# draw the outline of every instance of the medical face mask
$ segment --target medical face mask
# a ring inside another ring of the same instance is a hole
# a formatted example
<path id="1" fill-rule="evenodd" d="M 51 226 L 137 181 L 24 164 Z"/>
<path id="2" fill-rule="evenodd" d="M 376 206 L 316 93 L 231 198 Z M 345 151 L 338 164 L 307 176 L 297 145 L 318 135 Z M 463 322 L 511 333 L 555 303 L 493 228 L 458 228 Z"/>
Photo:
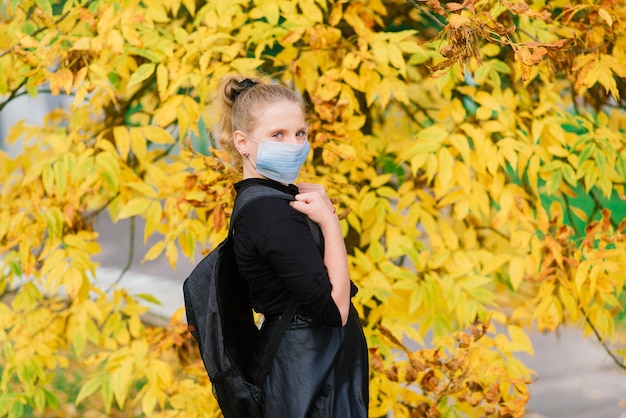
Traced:
<path id="1" fill-rule="evenodd" d="M 297 179 L 299 172 L 307 157 L 310 151 L 310 145 L 307 139 L 301 144 L 297 144 L 268 141 L 258 141 L 246 134 L 247 137 L 258 144 L 256 163 L 249 158 L 253 165 L 257 173 L 275 181 L 287 184 L 293 183 Z"/>

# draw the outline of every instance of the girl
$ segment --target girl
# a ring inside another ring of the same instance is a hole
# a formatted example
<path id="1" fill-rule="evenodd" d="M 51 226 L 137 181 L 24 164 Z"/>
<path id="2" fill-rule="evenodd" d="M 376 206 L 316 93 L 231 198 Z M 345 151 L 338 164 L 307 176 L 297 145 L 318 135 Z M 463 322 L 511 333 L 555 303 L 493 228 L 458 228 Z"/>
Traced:
<path id="1" fill-rule="evenodd" d="M 278 347 L 263 387 L 265 394 L 265 416 L 269 418 L 292 418 L 319 417 L 356 418 L 367 417 L 368 399 L 368 366 L 367 349 L 361 325 L 351 300 L 357 288 L 350 282 L 346 250 L 335 209 L 322 186 L 311 184 L 293 185 L 310 149 L 302 97 L 290 88 L 240 76 L 229 76 L 222 80 L 219 97 L 221 114 L 217 135 L 223 148 L 229 151 L 234 161 L 243 171 L 243 180 L 234 185 L 237 193 L 252 185 L 261 185 L 277 189 L 295 196 L 294 202 L 270 197 L 256 200 L 245 208 L 236 220 L 233 247 L 239 272 L 249 285 L 251 305 L 265 316 L 254 358 L 249 367 L 249 375 L 254 376 L 282 313 L 294 298 L 299 307 Z M 317 245 L 312 233 L 321 231 L 322 245 Z M 319 231 L 311 231 L 307 217 L 315 223 Z"/>

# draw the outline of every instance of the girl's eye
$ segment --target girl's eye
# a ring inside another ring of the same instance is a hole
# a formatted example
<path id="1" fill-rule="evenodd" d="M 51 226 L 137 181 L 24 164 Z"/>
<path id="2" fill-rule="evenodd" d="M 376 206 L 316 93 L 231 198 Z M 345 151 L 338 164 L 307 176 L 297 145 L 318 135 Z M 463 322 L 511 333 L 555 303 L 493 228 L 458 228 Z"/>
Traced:
<path id="1" fill-rule="evenodd" d="M 302 136 L 306 136 L 307 135 L 306 132 L 302 131 L 301 131 L 297 133 L 297 136 L 302 137 Z"/>

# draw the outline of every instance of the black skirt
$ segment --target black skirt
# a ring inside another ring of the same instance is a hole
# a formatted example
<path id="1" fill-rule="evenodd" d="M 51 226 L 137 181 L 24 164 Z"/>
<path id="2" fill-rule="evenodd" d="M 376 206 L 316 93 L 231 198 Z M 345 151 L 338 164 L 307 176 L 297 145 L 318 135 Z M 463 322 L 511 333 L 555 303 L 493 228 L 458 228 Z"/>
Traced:
<path id="1" fill-rule="evenodd" d="M 266 418 L 364 418 L 368 417 L 369 383 L 368 354 L 365 338 L 356 310 L 351 307 L 348 323 L 343 327 L 330 327 L 317 324 L 297 313 L 291 322 L 281 341 L 271 365 L 264 385 Z M 261 360 L 277 327 L 279 317 L 267 319 L 262 326 L 255 357 Z M 251 369 L 253 376 L 258 364 Z"/>

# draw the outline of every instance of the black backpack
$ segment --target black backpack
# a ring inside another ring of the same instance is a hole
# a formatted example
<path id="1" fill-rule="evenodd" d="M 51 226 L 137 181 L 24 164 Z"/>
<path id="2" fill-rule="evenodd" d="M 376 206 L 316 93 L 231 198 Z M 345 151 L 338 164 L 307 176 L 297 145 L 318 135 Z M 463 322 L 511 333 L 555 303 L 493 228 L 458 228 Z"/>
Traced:
<path id="1" fill-rule="evenodd" d="M 215 249 L 199 262 L 183 285 L 184 302 L 189 330 L 197 342 L 203 362 L 211 381 L 214 394 L 225 418 L 263 418 L 263 385 L 272 359 L 283 335 L 297 309 L 297 303 L 293 299 L 281 317 L 278 329 L 269 346 L 268 354 L 263 358 L 259 371 L 255 377 L 245 375 L 243 365 L 248 363 L 254 353 L 259 330 L 255 324 L 248 293 L 248 286 L 237 270 L 232 245 L 235 220 L 242 209 L 255 200 L 264 197 L 273 197 L 294 201 L 294 196 L 269 187 L 260 185 L 251 185 L 240 192 L 235 202 L 228 235 Z M 314 236 L 319 245 L 319 236 Z"/>

